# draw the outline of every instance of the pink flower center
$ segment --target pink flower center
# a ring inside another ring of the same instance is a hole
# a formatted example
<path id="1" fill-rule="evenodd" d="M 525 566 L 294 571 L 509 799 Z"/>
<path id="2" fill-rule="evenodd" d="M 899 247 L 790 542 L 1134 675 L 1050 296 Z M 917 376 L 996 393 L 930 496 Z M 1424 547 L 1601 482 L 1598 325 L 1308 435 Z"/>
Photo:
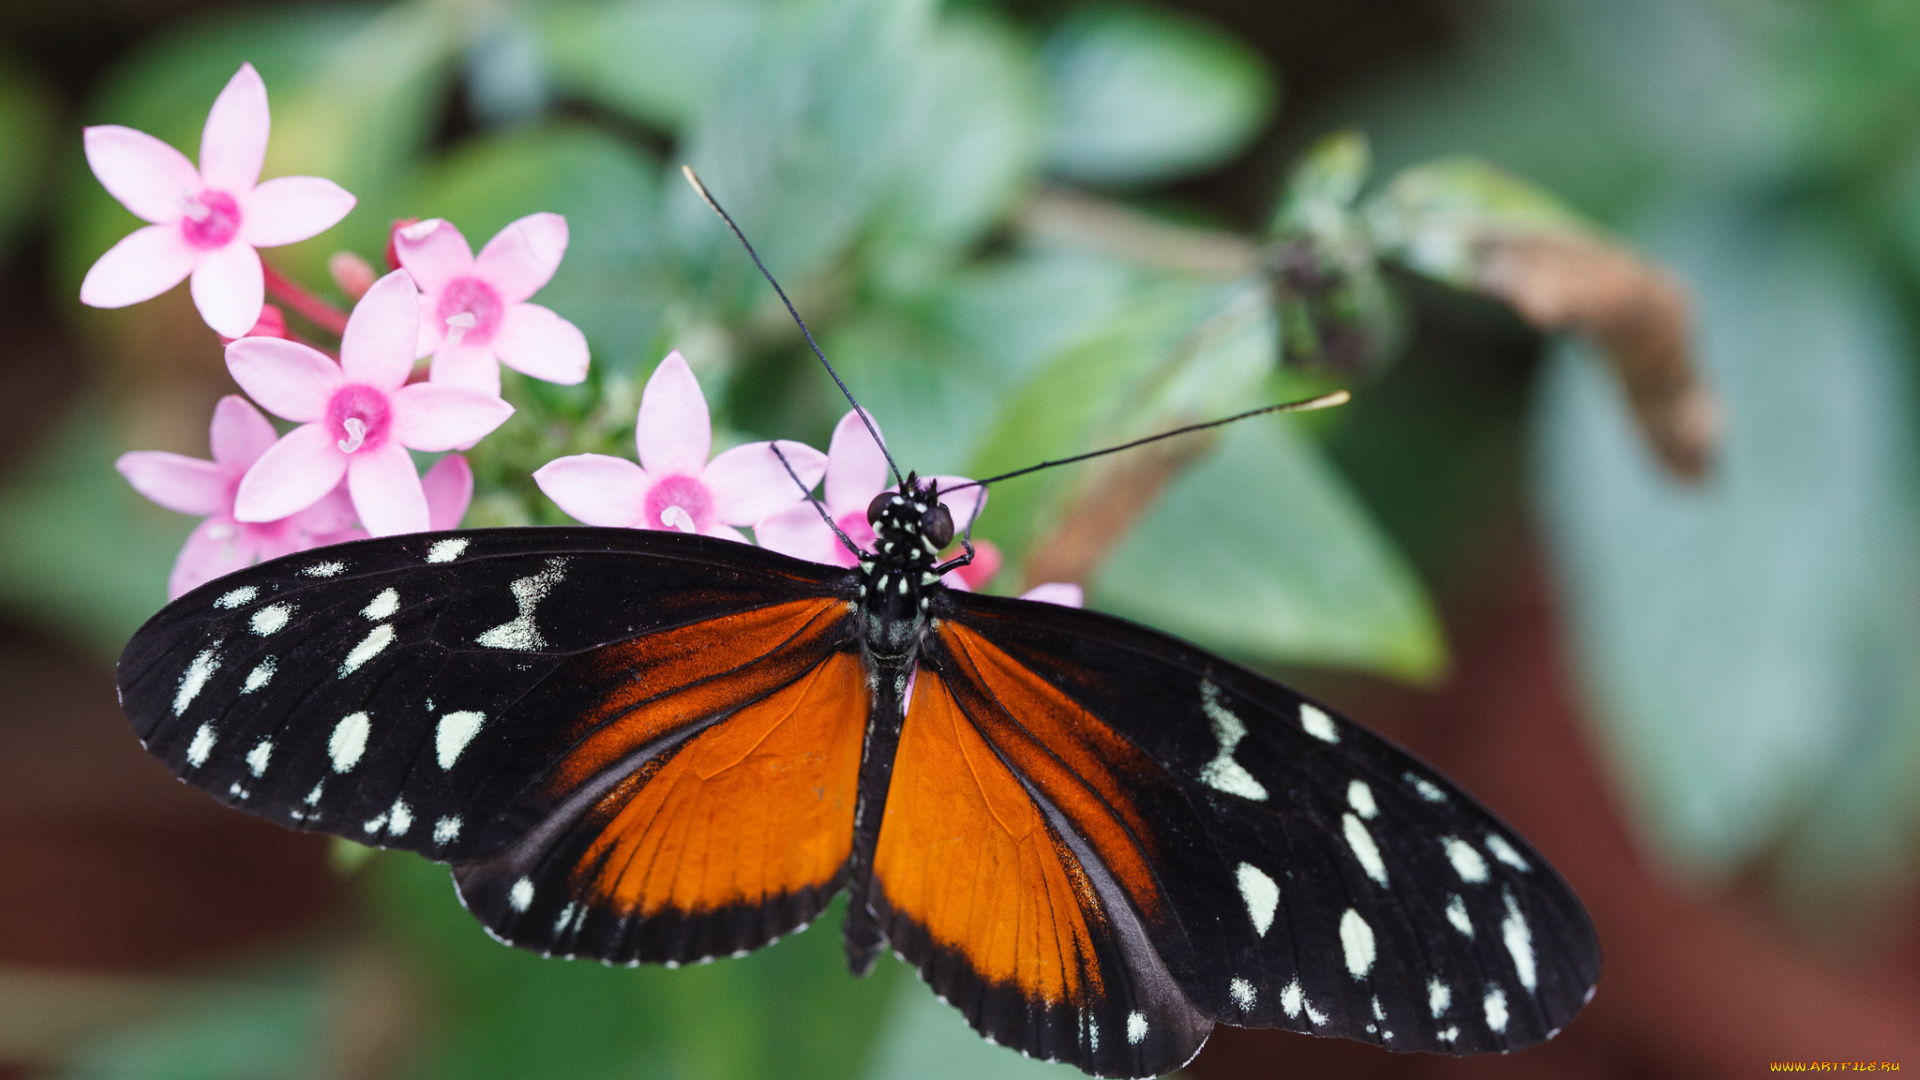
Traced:
<path id="1" fill-rule="evenodd" d="M 836 523 L 849 539 L 864 550 L 872 551 L 875 543 L 875 535 L 863 508 L 845 514 L 836 519 Z M 856 565 L 857 557 L 835 536 L 833 544 L 834 558 L 838 565 L 849 567 Z"/>
<path id="2" fill-rule="evenodd" d="M 241 216 L 237 201 L 226 192 L 208 189 L 186 199 L 184 215 L 181 221 L 182 233 L 189 244 L 198 250 L 212 250 L 224 247 L 235 237 L 240 228 Z"/>
<path id="3" fill-rule="evenodd" d="M 654 484 L 645 498 L 643 527 L 673 531 L 703 532 L 713 524 L 712 494 L 700 479 L 683 475 L 671 475 Z"/>
<path id="4" fill-rule="evenodd" d="M 388 438 L 391 419 L 390 404 L 385 394 L 369 386 L 355 384 L 342 387 L 335 392 L 327 407 L 325 421 L 340 450 L 347 454 L 378 449 Z"/>
<path id="5" fill-rule="evenodd" d="M 462 277 L 450 282 L 441 294 L 436 313 L 438 318 L 444 323 L 462 314 L 471 316 L 472 324 L 466 327 L 461 340 L 471 344 L 483 344 L 489 341 L 497 329 L 505 307 L 496 291 L 486 281 L 473 277 Z"/>

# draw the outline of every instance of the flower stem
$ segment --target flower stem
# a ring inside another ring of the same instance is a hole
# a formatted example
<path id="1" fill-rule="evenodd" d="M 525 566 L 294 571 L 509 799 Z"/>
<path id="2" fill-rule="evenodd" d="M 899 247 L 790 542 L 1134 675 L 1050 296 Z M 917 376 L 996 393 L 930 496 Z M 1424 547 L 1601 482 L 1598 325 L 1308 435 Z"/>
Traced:
<path id="1" fill-rule="evenodd" d="M 336 335 L 343 335 L 348 317 L 332 305 L 308 292 L 281 274 L 263 259 L 262 264 L 266 288 L 274 296 L 294 311 L 322 329 Z"/>

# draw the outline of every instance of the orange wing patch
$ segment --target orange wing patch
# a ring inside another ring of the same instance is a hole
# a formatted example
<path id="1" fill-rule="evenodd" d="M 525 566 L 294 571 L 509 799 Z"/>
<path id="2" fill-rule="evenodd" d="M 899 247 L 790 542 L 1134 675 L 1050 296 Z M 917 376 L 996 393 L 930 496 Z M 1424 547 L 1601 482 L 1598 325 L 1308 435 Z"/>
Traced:
<path id="1" fill-rule="evenodd" d="M 867 704 L 863 667 L 856 653 L 838 651 L 798 679 L 689 739 L 675 754 L 637 771 L 606 795 L 583 824 L 599 832 L 576 867 L 574 885 L 578 893 L 623 915 L 649 916 L 666 910 L 698 914 L 830 885 L 847 861 L 852 841 L 854 804 Z"/>
<path id="2" fill-rule="evenodd" d="M 962 712 L 945 682 L 926 669 L 919 673 L 897 753 L 873 869 L 887 907 L 915 922 L 936 943 L 959 954 L 987 982 L 1015 986 L 1025 998 L 1050 1004 L 1079 1004 L 1102 993 L 1094 938 L 1105 931 L 1103 916 L 1090 882 L 1071 852 L 1051 833 L 1039 808 Z"/>

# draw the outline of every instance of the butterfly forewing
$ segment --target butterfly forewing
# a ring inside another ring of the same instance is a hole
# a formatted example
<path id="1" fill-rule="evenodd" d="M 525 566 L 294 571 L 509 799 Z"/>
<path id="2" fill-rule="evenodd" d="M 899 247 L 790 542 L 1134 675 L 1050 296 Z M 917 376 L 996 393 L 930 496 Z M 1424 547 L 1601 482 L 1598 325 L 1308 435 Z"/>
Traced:
<path id="1" fill-rule="evenodd" d="M 1080 855 L 1091 878 L 1124 890 L 1126 911 L 1100 897 L 1118 943 L 1134 918 L 1187 1005 L 1212 1020 L 1357 1038 L 1395 1049 L 1462 1053 L 1523 1047 L 1547 1038 L 1579 1011 L 1596 979 L 1600 960 L 1582 905 L 1548 865 L 1506 826 L 1427 766 L 1335 713 L 1272 682 L 1142 627 L 1075 609 L 955 594 L 924 658 L 976 734 Z M 989 962 L 988 935 L 946 931 L 922 914 L 915 922 L 936 946 L 922 951 L 963 964 L 982 1004 L 1011 985 Z M 1151 1049 L 1163 1023 L 1186 1030 L 1182 1001 L 1138 996 L 1148 977 L 1109 978 L 1102 985 L 1127 1001 L 1125 1033 Z M 1062 1055 L 1055 1032 L 1022 1047 L 1108 1073 L 1114 1063 L 1083 1040 L 1076 1053 Z M 1027 1008 L 1043 1013 L 1070 999 L 1029 978 Z M 1182 1065 L 1178 1038 L 1166 1038 L 1166 1055 L 1139 1059 L 1152 1072 Z M 963 1006 L 978 1027 L 991 1033 L 996 1008 Z M 1073 1007 L 1104 1018 L 1122 1007 L 1078 1000 Z M 943 990 L 958 1003 L 970 998 L 950 985 Z M 909 890 L 886 879 L 887 895 Z M 914 738 L 910 716 L 902 751 Z"/>

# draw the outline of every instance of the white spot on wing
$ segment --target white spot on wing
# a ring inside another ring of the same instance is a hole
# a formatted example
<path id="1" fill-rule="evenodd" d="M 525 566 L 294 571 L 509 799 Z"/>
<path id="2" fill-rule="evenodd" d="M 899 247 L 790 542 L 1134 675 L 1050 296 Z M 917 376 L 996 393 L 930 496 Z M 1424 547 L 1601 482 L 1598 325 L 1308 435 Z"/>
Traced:
<path id="1" fill-rule="evenodd" d="M 1445 1042 L 1450 1044 L 1458 1038 L 1458 1027 L 1451 1026 L 1438 1032 L 1437 1037 L 1440 1041 Z"/>
<path id="2" fill-rule="evenodd" d="M 1346 966 L 1352 976 L 1357 979 L 1364 978 L 1370 970 L 1375 958 L 1375 938 L 1370 926 L 1354 908 L 1348 908 L 1342 916 L 1338 927 Z"/>
<path id="3" fill-rule="evenodd" d="M 1266 788 L 1232 758 L 1234 749 L 1248 731 L 1239 717 L 1219 703 L 1220 688 L 1205 680 L 1201 684 L 1202 709 L 1209 720 L 1219 748 L 1217 755 L 1202 768 L 1198 777 L 1202 782 L 1219 791 L 1255 801 L 1264 801 L 1269 797 Z"/>
<path id="4" fill-rule="evenodd" d="M 306 805 L 313 806 L 317 804 L 322 794 L 324 782 L 317 782 L 314 787 L 303 800 Z"/>
<path id="5" fill-rule="evenodd" d="M 244 694 L 254 692 L 266 686 L 273 676 L 276 670 L 276 661 L 274 657 L 269 656 L 256 665 L 245 678 L 241 691 Z"/>
<path id="6" fill-rule="evenodd" d="M 1488 878 L 1488 869 L 1485 859 L 1468 843 L 1456 837 L 1441 837 L 1440 842 L 1459 877 L 1464 881 L 1471 883 L 1484 883 Z"/>
<path id="7" fill-rule="evenodd" d="M 223 594 L 214 601 L 214 607 L 230 610 L 241 606 L 252 601 L 258 593 L 257 587 L 251 586 L 243 586 Z"/>
<path id="8" fill-rule="evenodd" d="M 207 760 L 216 742 L 216 734 L 210 724 L 202 724 L 196 731 L 187 751 L 187 761 L 195 768 L 201 767 Z"/>
<path id="9" fill-rule="evenodd" d="M 1271 877 L 1250 863 L 1241 862 L 1236 871 L 1237 883 L 1252 922 L 1259 935 L 1264 936 L 1272 924 L 1281 892 Z"/>
<path id="10" fill-rule="evenodd" d="M 437 727 L 435 741 L 437 761 L 443 770 L 450 770 L 460 755 L 479 730 L 485 719 L 485 713 L 474 711 L 455 711 L 442 716 Z"/>
<path id="11" fill-rule="evenodd" d="M 465 538 L 450 538 L 438 541 L 430 548 L 426 561 L 430 563 L 445 563 L 453 561 L 465 553 L 470 541 Z"/>
<path id="12" fill-rule="evenodd" d="M 1469 939 L 1474 938 L 1474 928 L 1465 907 L 1463 899 L 1459 894 L 1450 894 L 1445 913 L 1448 920 L 1458 931 Z"/>
<path id="13" fill-rule="evenodd" d="M 396 589 L 388 588 L 376 596 L 360 613 L 369 620 L 379 621 L 391 617 L 399 608 L 399 599 Z"/>
<path id="14" fill-rule="evenodd" d="M 330 737 L 328 749 L 334 771 L 341 773 L 349 772 L 358 764 L 365 750 L 370 731 L 370 715 L 362 710 L 344 717 L 336 726 Z"/>
<path id="15" fill-rule="evenodd" d="M 460 816 L 445 816 L 436 821 L 433 833 L 433 840 L 438 845 L 444 845 L 457 838 L 461 828 L 462 822 Z"/>
<path id="16" fill-rule="evenodd" d="M 1510 891 L 1503 891 L 1507 914 L 1501 925 L 1503 943 L 1512 958 L 1519 981 L 1530 994 L 1537 990 L 1536 954 L 1532 942 L 1530 927 L 1519 908 L 1516 899 Z"/>
<path id="17" fill-rule="evenodd" d="M 1251 1011 L 1255 1006 L 1257 999 L 1255 987 L 1246 979 L 1236 977 L 1231 980 L 1229 987 L 1230 996 L 1237 1006 L 1243 1011 Z"/>
<path id="18" fill-rule="evenodd" d="M 390 835 L 399 836 L 407 832 L 410 828 L 413 821 L 412 808 L 401 799 L 396 799 L 387 816 Z"/>
<path id="19" fill-rule="evenodd" d="M 1489 987 L 1483 1002 L 1487 1026 L 1496 1033 L 1504 1033 L 1509 1017 L 1506 996 L 1500 987 Z"/>
<path id="20" fill-rule="evenodd" d="M 391 624 L 383 623 L 372 628 L 364 639 L 353 648 L 341 663 L 338 674 L 343 678 L 349 675 L 384 650 L 394 640 L 395 632 Z"/>
<path id="21" fill-rule="evenodd" d="M 1297 977 L 1282 990 L 1280 1001 L 1282 1009 L 1289 1018 L 1296 1019 L 1300 1017 L 1304 1002 L 1304 995 L 1302 987 Z"/>
<path id="22" fill-rule="evenodd" d="M 1372 820 L 1379 812 L 1370 787 L 1364 781 L 1356 779 L 1350 782 L 1347 794 L 1349 805 L 1362 819 Z"/>
<path id="23" fill-rule="evenodd" d="M 555 923 L 553 930 L 553 935 L 559 935 L 564 933 L 575 912 L 576 906 L 572 901 L 564 906 Z"/>
<path id="24" fill-rule="evenodd" d="M 534 897 L 534 886 L 528 877 L 523 876 L 514 883 L 509 892 L 509 903 L 512 909 L 517 912 L 525 912 L 532 904 Z"/>
<path id="25" fill-rule="evenodd" d="M 1377 846 L 1366 827 L 1354 814 L 1344 814 L 1343 819 L 1343 829 L 1345 838 L 1355 857 L 1369 877 L 1384 887 L 1388 885 L 1387 871 Z"/>
<path id="26" fill-rule="evenodd" d="M 175 717 L 182 715 L 188 706 L 219 668 L 218 646 L 221 642 L 217 641 L 202 650 L 196 655 L 182 674 L 172 706 Z"/>
<path id="27" fill-rule="evenodd" d="M 1485 839 L 1486 848 L 1499 861 L 1519 871 L 1526 872 L 1530 870 L 1530 865 L 1505 838 L 1496 833 L 1489 832 Z"/>
<path id="28" fill-rule="evenodd" d="M 345 563 L 337 561 L 328 561 L 306 567 L 300 572 L 305 576 L 316 578 L 329 578 L 337 575 L 346 569 Z"/>
<path id="29" fill-rule="evenodd" d="M 535 608 L 563 578 L 566 559 L 556 558 L 548 561 L 546 568 L 538 573 L 511 581 L 510 588 L 518 609 L 516 618 L 483 633 L 476 638 L 476 642 L 486 647 L 519 651 L 532 651 L 546 647 L 546 643 L 539 633 L 534 620 Z"/>
<path id="30" fill-rule="evenodd" d="M 295 606 L 285 603 L 275 603 L 260 609 L 252 615 L 250 622 L 253 632 L 262 637 L 271 635 L 288 625 Z"/>
<path id="31" fill-rule="evenodd" d="M 1338 743 L 1339 733 L 1331 717 L 1324 711 L 1303 701 L 1300 706 L 1300 718 L 1303 729 L 1309 734 L 1328 743 Z"/>
<path id="32" fill-rule="evenodd" d="M 1129 1044 L 1137 1045 L 1144 1041 L 1148 1033 L 1149 1027 L 1146 1017 L 1140 1012 L 1134 1011 L 1129 1013 L 1127 1020 L 1127 1036 Z"/>
<path id="33" fill-rule="evenodd" d="M 246 763 L 252 775 L 257 778 L 263 775 L 270 761 L 274 743 L 269 739 L 261 739 L 246 757 Z"/>
<path id="34" fill-rule="evenodd" d="M 1451 990 L 1449 985 L 1438 977 L 1434 977 L 1429 980 L 1428 987 L 1428 998 L 1430 1010 L 1433 1018 L 1438 1019 L 1447 1011 L 1451 1003 Z"/>
<path id="35" fill-rule="evenodd" d="M 1437 804 L 1445 803 L 1447 799 L 1446 793 L 1440 788 L 1428 780 L 1413 773 L 1409 772 L 1404 774 L 1404 778 L 1424 800 Z"/>

